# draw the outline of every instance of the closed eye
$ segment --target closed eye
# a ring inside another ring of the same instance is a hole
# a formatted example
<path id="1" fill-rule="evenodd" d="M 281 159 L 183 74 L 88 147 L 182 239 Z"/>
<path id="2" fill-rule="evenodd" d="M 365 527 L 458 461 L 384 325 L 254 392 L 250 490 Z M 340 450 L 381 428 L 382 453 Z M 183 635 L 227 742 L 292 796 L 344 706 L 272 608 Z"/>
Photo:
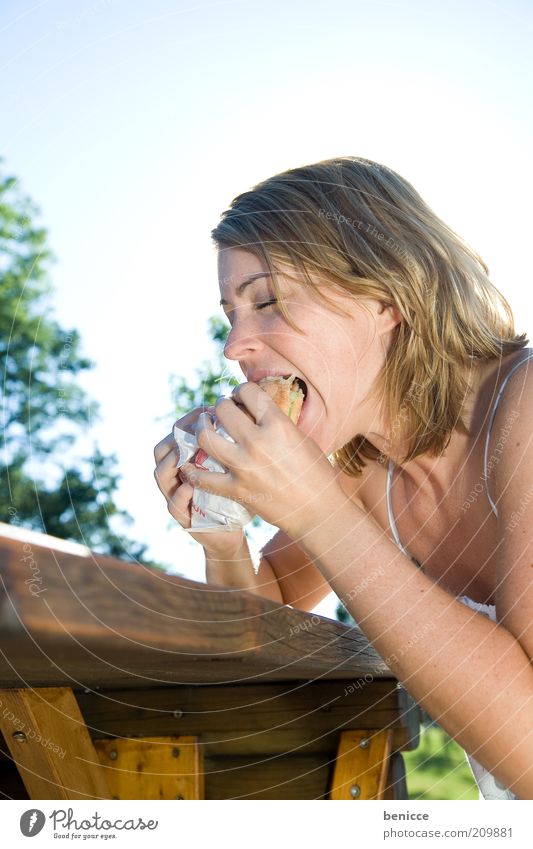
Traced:
<path id="1" fill-rule="evenodd" d="M 261 310 L 278 304 L 278 299 L 274 298 L 266 302 L 254 304 L 254 308 L 257 310 Z M 227 320 L 232 324 L 232 318 L 234 311 L 233 309 L 224 309 L 224 313 Z"/>

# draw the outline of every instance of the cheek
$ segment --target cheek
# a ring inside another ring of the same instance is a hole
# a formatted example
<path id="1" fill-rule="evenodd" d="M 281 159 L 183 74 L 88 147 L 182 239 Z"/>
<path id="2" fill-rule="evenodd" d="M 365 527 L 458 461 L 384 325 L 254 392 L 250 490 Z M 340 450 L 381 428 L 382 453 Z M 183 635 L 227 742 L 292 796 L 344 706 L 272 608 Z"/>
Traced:
<path id="1" fill-rule="evenodd" d="M 349 323 L 346 323 L 342 328 L 342 341 L 343 355 L 346 370 L 352 374 L 361 372 L 368 363 L 376 340 L 375 327 L 370 323 L 366 317 L 359 317 L 358 321 L 354 319 Z"/>

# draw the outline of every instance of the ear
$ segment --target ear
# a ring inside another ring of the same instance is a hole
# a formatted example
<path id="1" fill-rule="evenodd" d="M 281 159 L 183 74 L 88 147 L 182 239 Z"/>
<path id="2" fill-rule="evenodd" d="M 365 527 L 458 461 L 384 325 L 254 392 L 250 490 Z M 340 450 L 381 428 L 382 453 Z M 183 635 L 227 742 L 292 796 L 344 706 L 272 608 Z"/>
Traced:
<path id="1" fill-rule="evenodd" d="M 378 315 L 378 320 L 383 332 L 388 332 L 401 323 L 402 319 L 401 313 L 399 311 L 394 305 L 387 304 L 383 302 L 379 302 Z"/>

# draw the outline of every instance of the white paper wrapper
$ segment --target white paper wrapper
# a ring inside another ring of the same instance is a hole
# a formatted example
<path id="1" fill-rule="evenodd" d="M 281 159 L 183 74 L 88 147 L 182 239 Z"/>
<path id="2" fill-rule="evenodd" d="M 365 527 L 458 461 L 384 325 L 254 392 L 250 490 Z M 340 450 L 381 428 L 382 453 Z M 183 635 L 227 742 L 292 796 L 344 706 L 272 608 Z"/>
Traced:
<path id="1" fill-rule="evenodd" d="M 228 498 L 204 491 L 194 487 L 191 508 L 191 528 L 183 529 L 190 532 L 234 530 L 239 529 L 251 521 L 253 517 L 244 506 Z M 199 448 L 195 435 L 174 426 L 173 433 L 178 449 L 179 458 L 176 468 L 180 468 L 184 464 L 192 459 L 193 464 L 199 468 L 213 472 L 225 473 L 226 469 L 216 460 Z M 217 433 L 232 442 L 235 441 L 214 418 L 214 425 Z"/>

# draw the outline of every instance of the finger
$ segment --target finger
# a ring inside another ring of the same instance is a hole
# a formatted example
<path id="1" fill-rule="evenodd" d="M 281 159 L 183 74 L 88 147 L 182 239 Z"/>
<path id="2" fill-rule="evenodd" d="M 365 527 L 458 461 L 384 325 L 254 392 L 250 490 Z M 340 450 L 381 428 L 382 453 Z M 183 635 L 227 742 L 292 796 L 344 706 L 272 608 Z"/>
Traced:
<path id="1" fill-rule="evenodd" d="M 196 427 L 196 438 L 200 447 L 209 455 L 213 457 L 223 465 L 230 465 L 234 463 L 236 459 L 236 445 L 216 432 L 210 414 L 204 412 L 199 418 Z M 234 406 L 233 402 L 229 402 Z"/>
<path id="2" fill-rule="evenodd" d="M 168 454 L 158 464 L 154 472 L 154 476 L 158 486 L 166 498 L 168 491 L 178 482 L 179 477 L 177 468 L 178 456 L 178 452 L 176 446 L 168 452 Z"/>
<path id="3" fill-rule="evenodd" d="M 231 437 L 238 443 L 242 443 L 247 438 L 253 438 L 253 434 L 256 424 L 253 417 L 242 404 L 237 403 L 235 399 L 225 397 L 217 400 L 216 407 L 216 417 L 220 423 Z"/>
<path id="4" fill-rule="evenodd" d="M 226 473 L 211 472 L 198 469 L 196 466 L 186 463 L 180 470 L 187 480 L 192 486 L 217 495 L 230 498 L 236 496 L 229 493 L 234 486 L 230 475 Z"/>
<path id="5" fill-rule="evenodd" d="M 188 483 L 184 483 L 179 485 L 168 500 L 167 505 L 168 511 L 172 516 L 182 527 L 191 528 L 191 509 L 190 507 L 193 494 L 193 487 Z"/>
<path id="6" fill-rule="evenodd" d="M 166 455 L 167 455 L 169 451 L 176 446 L 176 443 L 172 433 L 169 434 L 155 446 L 154 451 L 154 458 L 157 465 Z"/>
<path id="7" fill-rule="evenodd" d="M 180 428 L 185 429 L 191 425 L 194 429 L 194 425 L 199 415 L 203 412 L 214 412 L 215 406 L 200 405 L 192 410 L 180 419 L 173 423 Z"/>
<path id="8" fill-rule="evenodd" d="M 173 427 L 175 426 L 190 433 L 194 433 L 194 429 L 195 423 L 199 415 L 204 411 L 209 411 L 214 413 L 215 406 L 200 406 L 192 410 L 183 417 L 175 422 Z M 176 443 L 172 432 L 157 444 L 154 449 L 154 457 L 157 465 L 167 454 L 169 450 L 175 448 Z"/>
<path id="9" fill-rule="evenodd" d="M 248 382 L 235 387 L 232 393 L 232 396 L 236 402 L 242 404 L 252 415 L 257 425 L 265 424 L 269 421 L 283 415 L 277 406 L 267 393 L 260 388 L 256 383 Z"/>

